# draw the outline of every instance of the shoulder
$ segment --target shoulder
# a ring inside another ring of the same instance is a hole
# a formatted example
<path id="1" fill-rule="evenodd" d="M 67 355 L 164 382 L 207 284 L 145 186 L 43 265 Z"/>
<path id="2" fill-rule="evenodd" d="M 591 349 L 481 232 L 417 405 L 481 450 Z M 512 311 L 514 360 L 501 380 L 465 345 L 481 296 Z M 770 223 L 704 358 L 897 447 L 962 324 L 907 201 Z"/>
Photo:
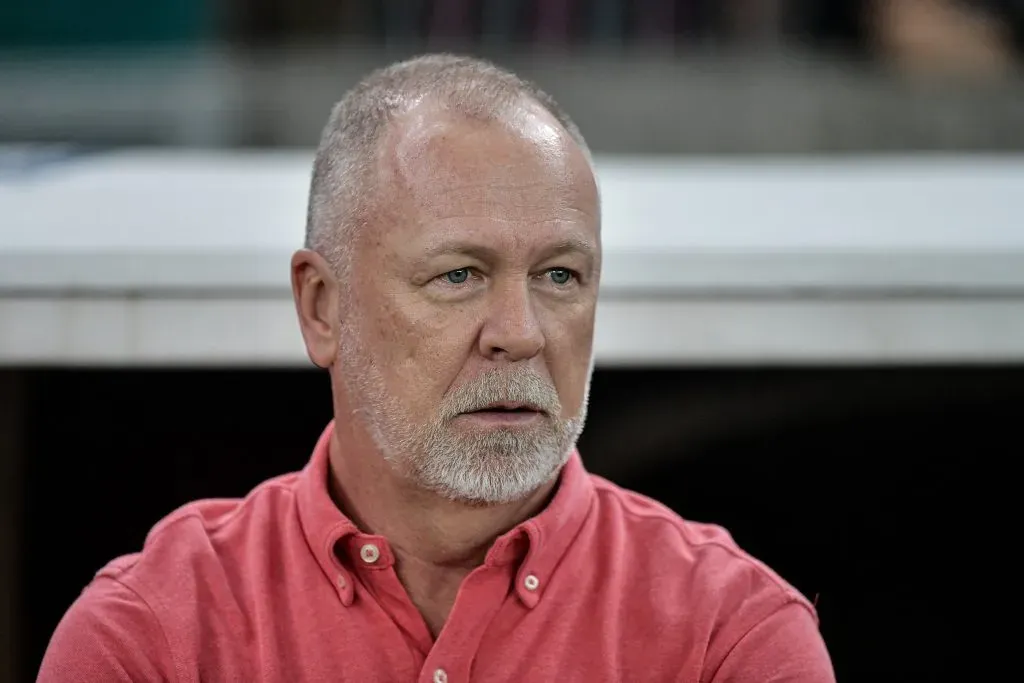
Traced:
<path id="1" fill-rule="evenodd" d="M 645 610 L 636 617 L 656 622 L 660 629 L 676 629 L 688 643 L 703 650 L 702 667 L 706 673 L 730 659 L 764 657 L 768 663 L 787 657 L 786 648 L 818 653 L 828 661 L 818 630 L 818 616 L 813 606 L 800 592 L 766 564 L 742 549 L 724 527 L 687 520 L 658 502 L 594 476 L 597 499 L 597 533 L 604 551 L 604 561 L 622 563 L 617 571 L 628 577 L 631 599 L 643 595 Z M 780 643 L 763 637 L 767 631 L 800 635 L 799 642 Z"/>
<path id="2" fill-rule="evenodd" d="M 621 538 L 612 537 L 609 541 L 625 546 L 631 556 L 644 559 L 644 564 L 654 571 L 678 578 L 691 591 L 697 591 L 707 602 L 727 604 L 738 599 L 748 603 L 753 595 L 761 595 L 776 607 L 789 602 L 796 602 L 813 612 L 813 607 L 800 592 L 767 565 L 741 548 L 727 529 L 719 525 L 688 520 L 659 502 L 635 492 L 624 489 L 599 477 L 593 477 L 598 501 L 597 508 L 601 526 L 621 529 Z"/>
<path id="3" fill-rule="evenodd" d="M 157 603 L 184 597 L 174 593 L 189 589 L 190 582 L 183 581 L 187 577 L 215 572 L 230 572 L 232 567 L 247 561 L 266 544 L 278 542 L 280 529 L 294 521 L 294 474 L 267 480 L 241 499 L 208 499 L 191 502 L 177 509 L 155 524 L 148 534 L 140 552 L 115 559 L 97 573 L 97 577 L 115 579 Z"/>
<path id="4" fill-rule="evenodd" d="M 190 502 L 173 511 L 153 526 L 146 539 L 143 552 L 160 545 L 164 539 L 193 534 L 201 530 L 203 535 L 212 538 L 229 538 L 232 532 L 254 521 L 262 521 L 277 514 L 283 506 L 289 506 L 293 501 L 297 473 L 291 473 L 265 481 L 255 488 L 244 498 L 207 499 Z"/>
<path id="5" fill-rule="evenodd" d="M 221 585 L 229 589 L 252 573 L 254 563 L 280 554 L 280 545 L 288 543 L 289 537 L 295 535 L 298 524 L 295 508 L 294 473 L 263 482 L 243 499 L 207 499 L 186 504 L 157 523 L 148 534 L 141 552 L 115 560 L 98 572 L 97 576 L 116 579 L 151 601 L 158 615 L 173 614 L 182 600 L 192 598 L 197 591 L 207 591 Z M 224 597 L 206 594 L 205 599 Z"/>
<path id="6" fill-rule="evenodd" d="M 174 654 L 189 649 L 188 641 L 205 629 L 243 629 L 243 607 L 237 603 L 245 591 L 246 564 L 274 553 L 264 552 L 278 535 L 275 528 L 289 523 L 289 509 L 293 508 L 292 474 L 264 482 L 243 499 L 202 500 L 183 505 L 153 526 L 141 551 L 114 559 L 99 571 L 66 612 L 47 649 L 39 681 L 68 680 L 58 672 L 85 668 L 99 673 L 76 680 L 121 680 L 114 672 L 121 671 L 131 681 L 172 680 Z"/>
<path id="7" fill-rule="evenodd" d="M 118 681 L 139 683 L 174 680 L 174 669 L 164 630 L 150 605 L 137 593 L 115 579 L 97 578 L 68 609 L 51 637 L 37 677 L 37 683 L 56 683 L 70 680 L 83 681 Z"/>

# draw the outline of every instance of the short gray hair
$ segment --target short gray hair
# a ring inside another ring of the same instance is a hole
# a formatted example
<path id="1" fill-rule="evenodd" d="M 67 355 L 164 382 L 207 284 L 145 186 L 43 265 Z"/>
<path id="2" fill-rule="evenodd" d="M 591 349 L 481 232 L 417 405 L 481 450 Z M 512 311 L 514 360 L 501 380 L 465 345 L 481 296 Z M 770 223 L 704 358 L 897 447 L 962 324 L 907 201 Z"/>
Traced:
<path id="1" fill-rule="evenodd" d="M 378 199 L 377 189 L 369 183 L 378 168 L 379 144 L 390 121 L 423 99 L 431 99 L 464 116 L 485 121 L 494 120 L 525 99 L 538 103 L 554 117 L 590 160 L 590 151 L 578 128 L 552 97 L 532 83 L 481 59 L 442 54 L 422 56 L 374 71 L 362 80 L 335 105 L 324 128 L 314 161 L 307 213 L 306 247 L 319 252 L 339 271 L 346 270 L 352 230 L 366 222 L 368 204 Z"/>

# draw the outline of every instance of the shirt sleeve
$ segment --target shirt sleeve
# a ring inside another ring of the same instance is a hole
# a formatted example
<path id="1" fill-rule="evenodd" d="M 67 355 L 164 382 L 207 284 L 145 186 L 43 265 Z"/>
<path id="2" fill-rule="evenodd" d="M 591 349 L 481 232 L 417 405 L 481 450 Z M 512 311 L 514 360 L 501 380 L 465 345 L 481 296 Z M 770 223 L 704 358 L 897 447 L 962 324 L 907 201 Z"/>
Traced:
<path id="1" fill-rule="evenodd" d="M 171 683 L 174 679 L 169 650 L 162 628 L 151 609 L 139 595 L 115 579 L 98 577 L 67 610 L 52 636 L 45 653 L 36 683 Z"/>
<path id="2" fill-rule="evenodd" d="M 759 622 L 740 639 L 726 657 L 712 678 L 712 683 L 835 683 L 835 676 L 830 658 L 814 617 L 807 607 L 797 602 L 790 602 Z"/>

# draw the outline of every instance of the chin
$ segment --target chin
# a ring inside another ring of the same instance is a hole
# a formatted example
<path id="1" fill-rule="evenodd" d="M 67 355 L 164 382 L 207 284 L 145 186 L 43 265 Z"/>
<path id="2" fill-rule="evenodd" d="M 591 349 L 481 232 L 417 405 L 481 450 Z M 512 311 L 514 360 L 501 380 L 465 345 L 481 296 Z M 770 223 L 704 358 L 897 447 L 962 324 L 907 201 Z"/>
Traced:
<path id="1" fill-rule="evenodd" d="M 505 439 L 497 438 L 486 444 L 479 443 L 446 449 L 448 453 L 437 453 L 419 468 L 418 479 L 423 486 L 448 499 L 470 505 L 484 506 L 513 503 L 529 497 L 556 477 L 571 451 L 559 452 L 534 444 L 524 444 L 517 438 Z"/>

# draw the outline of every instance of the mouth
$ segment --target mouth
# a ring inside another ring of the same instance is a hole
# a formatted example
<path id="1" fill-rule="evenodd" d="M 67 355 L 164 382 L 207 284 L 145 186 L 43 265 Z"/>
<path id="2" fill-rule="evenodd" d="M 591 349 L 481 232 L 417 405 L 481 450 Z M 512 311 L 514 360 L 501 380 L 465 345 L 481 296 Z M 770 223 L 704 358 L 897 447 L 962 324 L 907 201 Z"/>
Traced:
<path id="1" fill-rule="evenodd" d="M 494 402 L 483 407 L 469 412 L 466 414 L 487 413 L 492 413 L 527 414 L 531 413 L 544 414 L 544 410 L 533 404 L 517 402 Z"/>
<path id="2" fill-rule="evenodd" d="M 531 423 L 545 416 L 546 412 L 538 406 L 529 403 L 509 402 L 495 402 L 478 409 L 466 412 L 461 415 L 477 422 L 505 425 L 526 424 Z"/>

